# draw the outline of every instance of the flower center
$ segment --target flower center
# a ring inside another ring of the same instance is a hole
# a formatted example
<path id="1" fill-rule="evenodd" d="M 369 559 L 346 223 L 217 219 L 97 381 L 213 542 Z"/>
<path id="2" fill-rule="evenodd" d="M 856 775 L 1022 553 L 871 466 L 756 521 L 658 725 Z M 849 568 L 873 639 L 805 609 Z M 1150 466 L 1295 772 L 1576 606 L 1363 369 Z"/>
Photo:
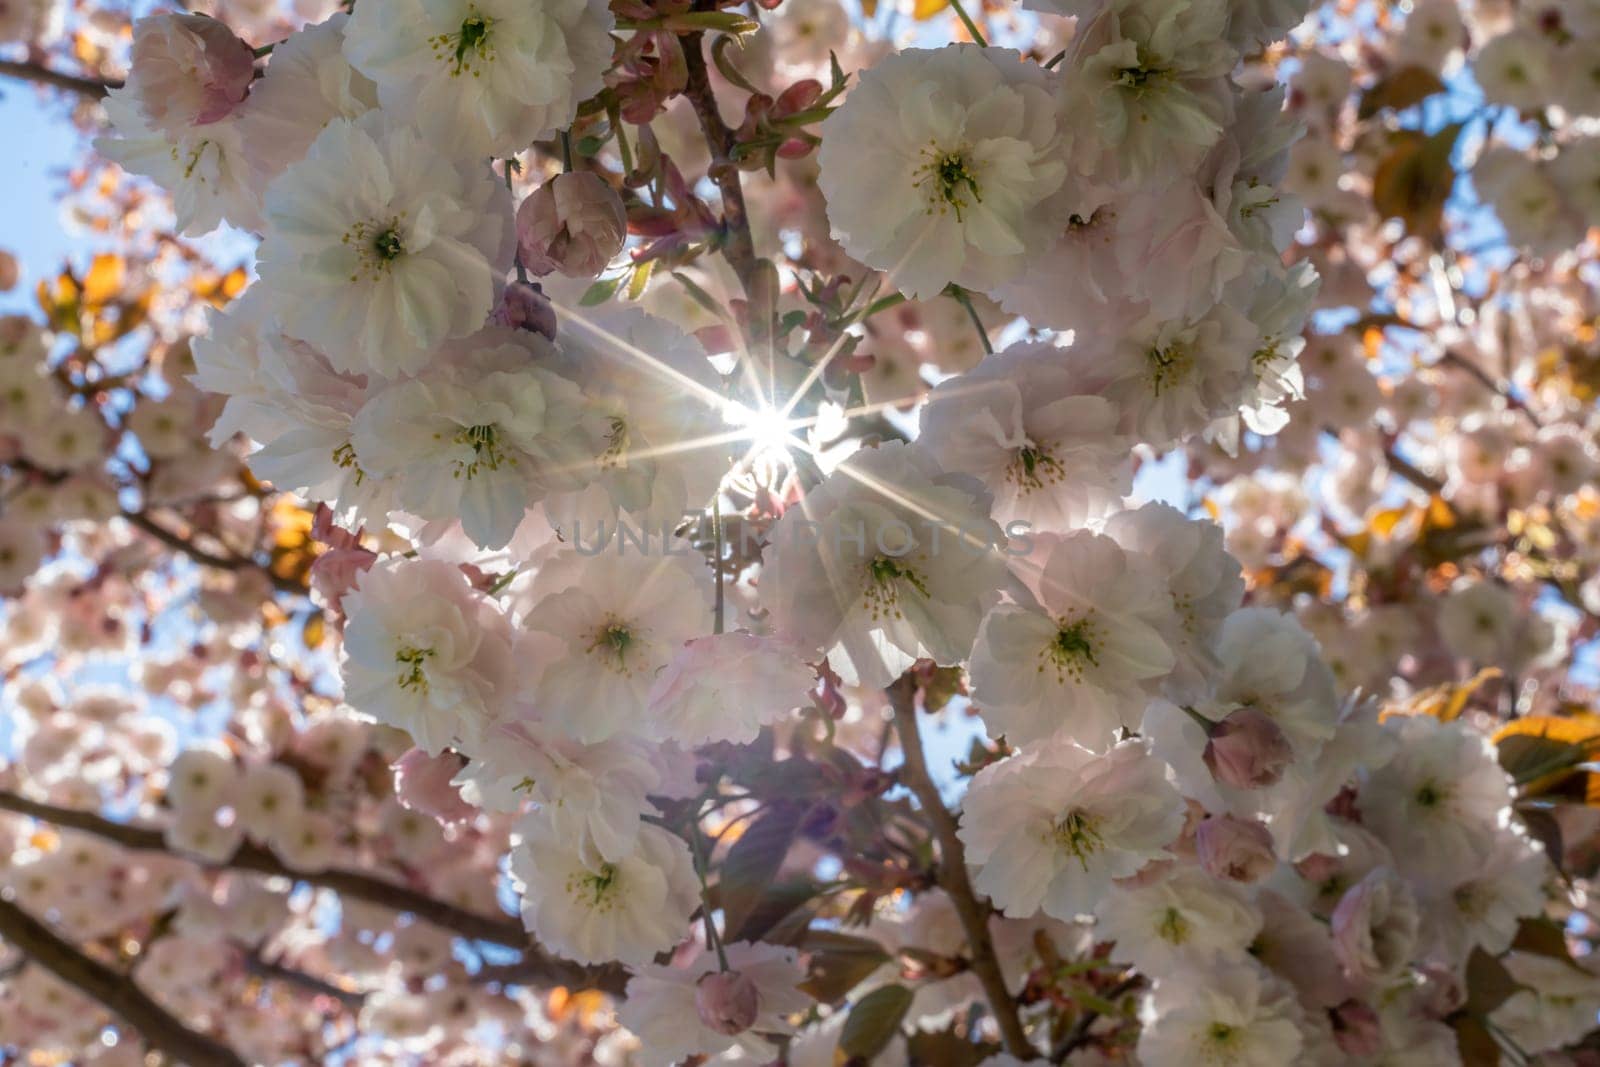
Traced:
<path id="1" fill-rule="evenodd" d="M 1045 448 L 1031 443 L 1015 451 L 1012 462 L 1007 470 L 1007 479 L 1018 487 L 1024 495 L 1061 482 L 1065 476 L 1065 467 Z"/>
<path id="2" fill-rule="evenodd" d="M 1164 389 L 1180 384 L 1188 377 L 1193 368 L 1193 354 L 1189 345 L 1183 342 L 1175 342 L 1163 347 L 1153 347 L 1146 352 L 1149 369 L 1149 383 L 1153 394 L 1159 397 Z"/>
<path id="3" fill-rule="evenodd" d="M 1189 924 L 1180 911 L 1174 907 L 1168 907 L 1164 912 L 1158 927 L 1158 934 L 1164 940 L 1175 945 L 1181 945 L 1187 940 Z"/>
<path id="4" fill-rule="evenodd" d="M 1158 83 L 1164 79 L 1168 73 L 1165 69 L 1154 65 L 1146 56 L 1144 48 L 1138 48 L 1139 53 L 1137 65 L 1121 68 L 1113 84 L 1118 88 L 1131 91 L 1137 94 L 1157 87 Z"/>
<path id="5" fill-rule="evenodd" d="M 373 249 L 378 258 L 385 261 L 391 261 L 399 257 L 404 251 L 401 238 L 394 228 L 390 227 L 379 234 L 374 238 Z"/>
<path id="6" fill-rule="evenodd" d="M 877 622 L 886 618 L 903 619 L 904 615 L 899 606 L 900 582 L 908 584 L 925 598 L 929 597 L 929 590 L 923 577 L 903 560 L 890 557 L 878 556 L 868 566 L 868 581 L 865 593 L 865 604 L 871 620 Z"/>
<path id="7" fill-rule="evenodd" d="M 1205 1035 L 1207 1061 L 1227 1064 L 1233 1062 L 1232 1056 L 1239 1043 L 1240 1032 L 1238 1027 L 1215 1020 L 1206 1028 Z"/>
<path id="8" fill-rule="evenodd" d="M 374 281 L 387 274 L 392 265 L 406 253 L 401 225 L 403 214 L 384 221 L 366 220 L 353 225 L 341 236 L 341 243 L 355 248 L 358 258 L 358 265 L 348 278 L 352 282 L 363 280 Z"/>
<path id="9" fill-rule="evenodd" d="M 1101 849 L 1105 843 L 1098 829 L 1098 820 L 1091 814 L 1078 810 L 1072 810 L 1054 825 L 1053 836 L 1056 843 L 1077 858 L 1081 866 L 1087 871 L 1087 858 Z"/>
<path id="10" fill-rule="evenodd" d="M 638 650 L 641 636 L 622 621 L 611 617 L 595 631 L 585 651 L 591 654 L 598 654 L 606 663 L 624 674 L 643 668 L 644 664 L 637 662 L 631 670 L 626 661 L 628 655 Z"/>
<path id="11" fill-rule="evenodd" d="M 1420 807 L 1426 809 L 1433 809 L 1438 807 L 1447 799 L 1448 793 L 1447 789 L 1435 781 L 1430 779 L 1419 786 L 1414 795 L 1415 803 Z"/>
<path id="12" fill-rule="evenodd" d="M 626 467 L 630 440 L 629 429 L 626 420 L 619 416 L 613 416 L 610 420 L 610 427 L 605 436 L 606 446 L 599 458 L 599 464 L 602 469 L 621 469 Z"/>
<path id="13" fill-rule="evenodd" d="M 1082 683 L 1087 668 L 1098 667 L 1098 657 L 1094 642 L 1097 628 L 1091 615 L 1070 622 L 1060 621 L 1055 635 L 1042 652 L 1038 671 L 1042 673 L 1049 667 L 1054 669 L 1058 684 L 1064 684 L 1068 678 L 1077 683 Z"/>
<path id="14" fill-rule="evenodd" d="M 405 646 L 396 651 L 395 658 L 398 668 L 397 684 L 403 690 L 427 695 L 430 688 L 425 671 L 425 662 L 435 654 L 432 648 L 421 649 L 411 646 Z"/>
<path id="15" fill-rule="evenodd" d="M 427 40 L 436 59 L 441 60 L 450 67 L 451 76 L 456 77 L 465 73 L 481 78 L 482 66 L 494 62 L 495 54 L 490 34 L 495 20 L 484 16 L 473 8 L 455 33 L 435 35 Z"/>
<path id="16" fill-rule="evenodd" d="M 516 460 L 514 456 L 508 457 L 498 439 L 498 430 L 495 424 L 480 424 L 463 428 L 452 438 L 453 443 L 467 451 L 465 455 L 454 460 L 454 477 L 470 480 L 485 470 L 492 472 L 500 470 L 502 465 L 515 466 Z"/>
<path id="17" fill-rule="evenodd" d="M 360 466 L 352 443 L 346 442 L 333 449 L 332 458 L 335 465 L 342 469 L 353 471 L 356 485 L 361 485 L 365 477 L 365 472 Z"/>
<path id="18" fill-rule="evenodd" d="M 920 152 L 925 162 L 914 171 L 916 188 L 921 189 L 928 202 L 927 213 L 945 214 L 953 209 L 958 221 L 962 221 L 962 212 L 974 202 L 982 202 L 981 190 L 965 147 L 955 150 L 941 150 L 932 142 Z"/>
<path id="19" fill-rule="evenodd" d="M 616 906 L 616 890 L 619 883 L 618 872 L 615 864 L 605 863 L 595 872 L 574 873 L 567 881 L 568 892 L 594 911 L 609 911 Z"/>

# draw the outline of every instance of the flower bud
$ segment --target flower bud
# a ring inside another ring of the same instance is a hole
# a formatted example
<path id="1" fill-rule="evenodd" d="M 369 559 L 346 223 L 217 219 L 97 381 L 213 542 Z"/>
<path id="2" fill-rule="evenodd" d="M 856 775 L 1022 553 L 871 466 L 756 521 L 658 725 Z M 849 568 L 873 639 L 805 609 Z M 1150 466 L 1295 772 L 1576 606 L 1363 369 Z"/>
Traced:
<path id="1" fill-rule="evenodd" d="M 1212 728 L 1203 756 L 1205 764 L 1219 782 L 1241 789 L 1257 789 L 1277 784 L 1293 757 L 1292 750 L 1282 730 L 1270 716 L 1254 708 L 1244 707 L 1234 712 Z"/>
<path id="2" fill-rule="evenodd" d="M 1371 1006 L 1361 1000 L 1349 999 L 1330 1010 L 1334 1039 L 1340 1050 L 1348 1056 L 1363 1058 L 1377 1055 L 1381 1051 L 1382 1039 L 1380 1020 Z"/>
<path id="3" fill-rule="evenodd" d="M 8 251 L 0 250 L 0 292 L 9 291 L 17 285 L 20 279 L 20 268 L 17 260 L 13 254 Z"/>
<path id="4" fill-rule="evenodd" d="M 513 282 L 507 286 L 489 320 L 491 324 L 538 333 L 553 342 L 557 332 L 557 317 L 551 302 L 537 283 Z"/>
<path id="5" fill-rule="evenodd" d="M 361 574 L 365 573 L 377 559 L 376 553 L 358 546 L 353 548 L 336 548 L 323 553 L 312 564 L 309 575 L 311 590 L 317 602 L 324 607 L 343 614 L 342 602 L 345 595 L 353 589 Z"/>
<path id="6" fill-rule="evenodd" d="M 452 781 L 467 762 L 456 753 L 447 751 L 433 756 L 420 748 L 411 748 L 392 765 L 395 777 L 395 790 L 397 798 L 404 807 L 429 815 L 443 823 L 457 823 L 471 818 L 478 810 L 464 801 Z"/>
<path id="7" fill-rule="evenodd" d="M 1195 837 L 1197 856 L 1207 872 L 1216 878 L 1246 883 L 1258 882 L 1277 866 L 1271 837 L 1266 827 L 1258 821 L 1243 821 L 1227 815 L 1205 819 L 1197 829 Z"/>
<path id="8" fill-rule="evenodd" d="M 254 52 L 222 22 L 203 15 L 159 15 L 141 19 L 135 23 L 130 83 L 140 111 L 154 129 L 173 132 L 218 121 L 230 115 L 246 97 L 254 75 Z"/>
<path id="9" fill-rule="evenodd" d="M 736 971 L 708 973 L 700 979 L 696 987 L 695 1004 L 702 1023 L 714 1031 L 729 1036 L 741 1033 L 755 1023 L 759 1008 L 759 995 L 755 985 L 749 978 Z"/>
<path id="10" fill-rule="evenodd" d="M 1378 867 L 1345 893 L 1332 915 L 1330 924 L 1335 954 L 1351 978 L 1362 982 L 1379 983 L 1392 979 L 1406 968 L 1417 941 L 1420 917 L 1415 897 L 1408 884 L 1388 867 Z"/>
<path id="11" fill-rule="evenodd" d="M 526 269 L 539 277 L 557 271 L 569 277 L 583 278 L 596 276 L 622 248 L 626 233 L 626 216 L 620 196 L 601 178 L 589 172 L 577 171 L 558 175 L 535 190 L 518 208 L 516 221 L 521 260 Z"/>

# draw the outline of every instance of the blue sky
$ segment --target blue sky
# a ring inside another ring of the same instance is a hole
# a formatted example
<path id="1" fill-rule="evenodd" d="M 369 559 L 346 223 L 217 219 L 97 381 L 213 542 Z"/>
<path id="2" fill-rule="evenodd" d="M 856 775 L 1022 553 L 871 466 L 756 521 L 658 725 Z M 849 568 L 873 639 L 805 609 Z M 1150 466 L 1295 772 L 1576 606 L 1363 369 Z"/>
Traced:
<path id="1" fill-rule="evenodd" d="M 56 196 L 64 186 L 64 173 L 79 157 L 82 142 L 69 120 L 67 104 L 56 96 L 44 97 L 34 87 L 7 79 L 0 82 L 0 142 L 16 148 L 0 166 L 0 188 L 4 194 L 4 210 L 0 212 L 0 246 L 19 258 L 24 280 L 13 292 L 0 294 L 0 310 L 14 311 L 37 308 L 31 292 L 39 279 L 55 272 L 65 255 L 82 256 L 89 245 L 84 235 L 71 234 L 64 227 Z"/>

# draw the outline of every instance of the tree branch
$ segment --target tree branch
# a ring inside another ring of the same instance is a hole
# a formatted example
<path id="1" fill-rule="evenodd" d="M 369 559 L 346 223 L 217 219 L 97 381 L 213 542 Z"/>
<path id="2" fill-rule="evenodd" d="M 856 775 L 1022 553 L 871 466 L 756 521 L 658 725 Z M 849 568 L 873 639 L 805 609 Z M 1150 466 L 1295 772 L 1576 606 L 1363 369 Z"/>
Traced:
<path id="1" fill-rule="evenodd" d="M 734 145 L 734 133 L 723 121 L 711 84 L 702 48 L 703 32 L 684 34 L 681 41 L 687 68 L 687 86 L 684 92 L 698 117 L 712 160 L 707 174 L 717 185 L 721 194 L 725 234 L 722 252 L 741 282 L 753 312 L 760 301 L 759 262 L 754 247 L 739 171 L 731 156 Z"/>
<path id="2" fill-rule="evenodd" d="M 1426 473 L 1399 455 L 1391 445 L 1384 450 L 1384 459 L 1390 470 L 1417 488 L 1430 495 L 1437 495 L 1443 490 L 1443 483 L 1435 477 Z"/>
<path id="3" fill-rule="evenodd" d="M 1008 1052 L 1026 1061 L 1037 1056 L 1022 1027 L 1016 1004 L 1007 989 L 989 929 L 989 908 L 978 900 L 970 881 L 956 818 L 948 811 L 929 773 L 916 718 L 915 683 L 905 675 L 888 689 L 905 762 L 900 771 L 901 782 L 915 795 L 932 825 L 940 846 L 939 883 L 954 903 L 969 945 L 972 970 L 980 980 Z"/>
<path id="4" fill-rule="evenodd" d="M 74 92 L 91 99 L 100 99 L 106 96 L 109 89 L 122 87 L 123 82 L 115 80 L 102 80 L 65 73 L 33 63 L 5 60 L 0 60 L 0 75 Z"/>
<path id="5" fill-rule="evenodd" d="M 1061 1064 L 1077 1049 L 1089 1039 L 1090 1031 L 1094 1024 L 1101 1016 L 1101 1011 L 1090 1007 L 1082 1013 L 1072 1029 L 1055 1049 L 1050 1058 L 1052 1063 Z M 1114 987 L 1101 995 L 1101 999 L 1112 1004 L 1142 984 L 1143 978 L 1136 973 L 1123 979 Z"/>
<path id="6" fill-rule="evenodd" d="M 247 871 L 285 878 L 331 889 L 344 895 L 415 916 L 466 937 L 519 948 L 528 946 L 528 938 L 519 921 L 508 917 L 488 917 L 458 907 L 409 888 L 358 871 L 337 868 L 316 872 L 300 872 L 287 867 L 270 850 L 247 841 L 227 860 L 217 865 L 183 853 L 174 853 L 200 865 Z M 8 791 L 0 791 L 0 809 L 91 834 L 133 850 L 170 852 L 161 829 L 109 820 L 92 812 L 63 808 L 29 799 Z"/>
<path id="7" fill-rule="evenodd" d="M 246 1061 L 228 1047 L 209 1037 L 188 1028 L 146 993 L 133 980 L 86 955 L 15 904 L 0 897 L 0 935 L 30 959 L 95 1000 L 141 1035 L 146 1044 L 178 1061 L 200 1067 L 246 1067 Z"/>
<path id="8" fill-rule="evenodd" d="M 367 995 L 359 991 L 344 989 L 324 979 L 288 966 L 276 961 L 269 961 L 257 952 L 241 947 L 246 972 L 255 976 L 293 986 L 315 995 L 337 999 L 348 1011 L 359 1011 Z"/>
<path id="9" fill-rule="evenodd" d="M 1536 429 L 1542 427 L 1542 422 L 1538 416 L 1527 404 L 1524 400 L 1513 393 L 1508 384 L 1493 377 L 1475 362 L 1453 349 L 1445 349 L 1437 363 L 1455 367 L 1465 372 L 1485 388 L 1503 399 L 1511 409 L 1518 411 L 1526 417 Z"/>
<path id="10" fill-rule="evenodd" d="M 277 591 L 305 597 L 306 588 L 291 579 L 283 578 L 247 557 L 225 557 L 209 551 L 156 521 L 147 514 L 125 510 L 120 514 L 124 520 L 149 536 L 204 566 L 226 571 L 238 571 L 245 568 L 261 569 Z"/>
<path id="11" fill-rule="evenodd" d="M 170 853 L 211 868 L 248 871 L 310 884 L 398 912 L 404 912 L 469 939 L 517 948 L 526 952 L 526 959 L 517 965 L 522 979 L 619 993 L 627 976 L 614 969 L 585 967 L 547 956 L 533 944 L 518 920 L 507 916 L 489 917 L 470 911 L 411 889 L 356 870 L 332 869 L 316 872 L 300 872 L 287 867 L 270 850 L 246 841 L 229 860 L 216 865 L 168 849 L 161 829 L 107 820 L 95 813 L 59 807 L 29 799 L 8 791 L 0 791 L 0 809 L 99 837 L 132 850 Z"/>

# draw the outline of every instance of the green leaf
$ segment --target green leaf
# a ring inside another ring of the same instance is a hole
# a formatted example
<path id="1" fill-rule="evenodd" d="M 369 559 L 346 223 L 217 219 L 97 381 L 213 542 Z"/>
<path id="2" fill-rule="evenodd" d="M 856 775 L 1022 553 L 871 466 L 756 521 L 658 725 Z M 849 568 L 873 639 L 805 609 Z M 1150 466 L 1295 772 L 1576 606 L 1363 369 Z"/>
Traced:
<path id="1" fill-rule="evenodd" d="M 1554 772 L 1578 766 L 1588 759 L 1588 750 L 1583 746 L 1549 737 L 1521 734 L 1503 736 L 1497 746 L 1497 755 L 1502 768 L 1519 784 L 1527 784 Z"/>
<path id="2" fill-rule="evenodd" d="M 1375 209 L 1385 218 L 1399 217 L 1411 235 L 1433 240 L 1441 234 L 1444 204 L 1454 187 L 1456 175 L 1449 156 L 1464 125 L 1456 122 L 1427 137 L 1415 130 L 1398 130 L 1392 135 L 1390 151 L 1379 162 L 1374 172 L 1372 197 Z"/>
<path id="3" fill-rule="evenodd" d="M 840 1035 L 838 1051 L 849 1059 L 871 1060 L 886 1047 L 900 1031 L 901 1024 L 912 1002 L 913 992 L 903 985 L 891 984 L 877 989 L 865 996 L 852 1007 Z"/>
<path id="4" fill-rule="evenodd" d="M 851 990 L 892 959 L 877 942 L 868 939 L 826 931 L 809 931 L 804 942 L 805 949 L 810 953 L 809 975 L 800 988 L 819 1001 L 831 1004 L 844 999 Z M 818 935 L 827 935 L 828 939 L 820 944 Z"/>
<path id="5" fill-rule="evenodd" d="M 811 879 L 789 879 L 766 886 L 758 895 L 751 909 L 735 932 L 735 940 L 752 941 L 761 940 L 773 943 L 789 943 L 803 934 L 810 917 L 810 911 L 804 906 L 818 894 L 819 888 Z"/>
<path id="6" fill-rule="evenodd" d="M 1463 1067 L 1498 1067 L 1501 1061 L 1500 1049 L 1483 1021 L 1472 1016 L 1462 1015 L 1455 1019 L 1453 1023 L 1459 1053 Z"/>
<path id="7" fill-rule="evenodd" d="M 1572 957 L 1562 925 L 1554 920 L 1544 916 L 1521 919 L 1511 949 L 1555 959 L 1566 963 L 1582 973 L 1588 974 Z"/>
<path id="8" fill-rule="evenodd" d="M 936 1064 L 940 1067 L 973 1067 L 1002 1050 L 997 1046 L 974 1043 L 966 1037 L 958 1033 L 953 1024 L 948 1028 L 938 1031 L 917 1030 L 908 1040 L 908 1050 L 912 1061 L 921 1064 Z"/>
<path id="9" fill-rule="evenodd" d="M 1466 967 L 1465 975 L 1467 999 L 1465 1009 L 1468 1013 L 1485 1018 L 1507 1000 L 1513 994 L 1524 987 L 1515 980 L 1500 960 L 1479 948 L 1474 948 Z"/>
<path id="10" fill-rule="evenodd" d="M 1407 66 L 1393 72 L 1379 81 L 1363 93 L 1358 109 L 1358 118 L 1365 120 L 1383 109 L 1404 110 L 1445 89 L 1444 85 L 1437 75 L 1423 67 Z"/>
<path id="11" fill-rule="evenodd" d="M 656 262 L 652 258 L 634 266 L 628 286 L 627 295 L 628 301 L 637 301 L 643 296 L 646 290 Z"/>
<path id="12" fill-rule="evenodd" d="M 611 279 L 600 279 L 590 286 L 581 297 L 579 301 L 580 306 L 589 307 L 605 303 L 611 299 L 620 287 L 625 276 L 619 276 Z"/>
<path id="13" fill-rule="evenodd" d="M 730 848 L 722 863 L 718 886 L 728 941 L 746 940 L 745 925 L 757 911 L 762 897 L 772 885 L 797 834 L 806 809 L 796 804 L 775 802 L 754 820 Z"/>

